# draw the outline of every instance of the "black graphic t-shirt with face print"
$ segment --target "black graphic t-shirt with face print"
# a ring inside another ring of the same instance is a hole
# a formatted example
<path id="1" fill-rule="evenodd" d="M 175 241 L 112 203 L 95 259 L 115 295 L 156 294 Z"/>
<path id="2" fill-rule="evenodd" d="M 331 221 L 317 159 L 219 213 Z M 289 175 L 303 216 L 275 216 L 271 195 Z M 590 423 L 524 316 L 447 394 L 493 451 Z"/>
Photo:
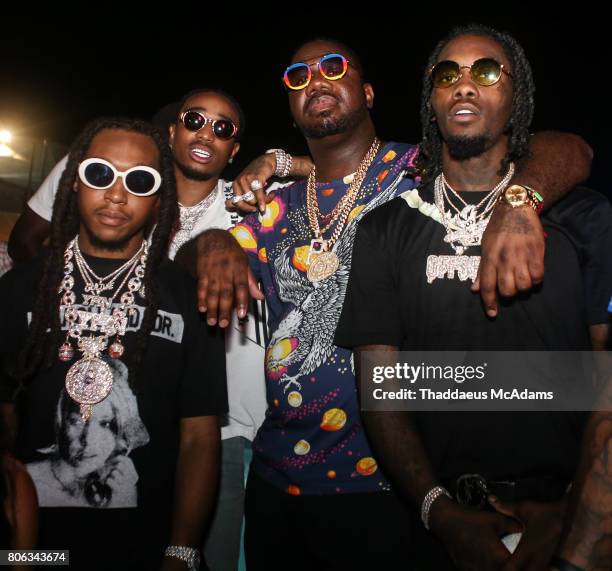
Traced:
<path id="1" fill-rule="evenodd" d="M 129 377 L 128 358 L 135 350 L 136 334 L 142 323 L 146 301 L 138 295 L 123 338 L 125 353 L 123 359 L 112 359 L 106 350 L 100 357 L 112 370 L 113 384 L 110 394 L 94 408 L 89 421 L 82 420 L 78 404 L 66 392 L 64 386 L 67 370 L 83 356 L 78 352 L 68 363 L 57 361 L 51 368 L 40 370 L 16 401 L 20 419 L 16 454 L 25 464 L 36 486 L 41 518 L 39 548 L 71 548 L 71 565 L 90 567 L 118 560 L 139 562 L 158 560 L 167 543 L 174 497 L 174 480 L 182 418 L 223 414 L 227 409 L 223 336 L 206 326 L 196 309 L 195 282 L 170 262 L 164 260 L 156 276 L 159 308 L 148 346 L 135 379 Z M 14 383 L 10 371 L 26 335 L 41 273 L 42 263 L 38 260 L 16 268 L 0 281 L 0 352 L 3 372 L 0 378 L 0 393 L 4 401 L 10 400 Z M 87 261 L 97 275 L 107 275 L 124 262 L 86 256 Z M 81 311 L 83 284 L 79 272 L 74 270 L 76 305 Z M 85 556 L 95 554 L 93 562 Z M 83 336 L 95 335 L 85 330 Z"/>

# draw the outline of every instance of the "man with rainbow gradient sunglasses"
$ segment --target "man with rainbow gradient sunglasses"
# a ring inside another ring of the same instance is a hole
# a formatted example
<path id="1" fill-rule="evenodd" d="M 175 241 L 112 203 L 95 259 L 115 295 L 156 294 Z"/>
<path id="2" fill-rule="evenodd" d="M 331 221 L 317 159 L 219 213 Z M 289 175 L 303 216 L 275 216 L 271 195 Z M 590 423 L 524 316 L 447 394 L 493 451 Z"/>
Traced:
<path id="1" fill-rule="evenodd" d="M 368 567 L 393 569 L 406 564 L 406 547 L 410 540 L 408 516 L 377 463 L 361 424 L 351 352 L 333 345 L 333 337 L 345 294 L 357 221 L 367 212 L 415 185 L 411 174 L 418 147 L 378 140 L 370 114 L 375 95 L 356 53 L 338 41 L 318 39 L 299 46 L 284 76 L 290 108 L 295 122 L 305 136 L 315 165 L 308 179 L 269 194 L 264 213 L 249 215 L 228 234 L 214 229 L 203 234 L 178 257 L 196 269 L 200 279 L 199 303 L 210 324 L 227 325 L 234 304 L 239 316 L 245 316 L 249 291 L 260 298 L 256 283 L 259 279 L 268 306 L 270 335 L 265 362 L 269 411 L 253 445 L 254 456 L 247 488 L 246 513 L 246 553 L 249 569 L 284 569 L 289 561 L 293 569 Z M 516 272 L 528 275 L 527 288 L 542 279 L 543 236 L 535 211 L 530 233 L 514 233 L 512 212 L 500 209 L 485 246 L 489 263 L 482 266 L 480 288 L 488 314 L 497 314 L 495 295 L 499 274 L 501 283 Z M 539 189 L 547 205 L 588 175 L 589 152 L 577 137 L 541 133 L 530 144 L 536 160 L 521 163 L 513 180 Z M 565 170 L 562 181 L 552 158 L 561 157 L 572 172 Z M 261 191 L 251 175 L 250 183 L 260 207 L 266 202 Z M 512 295 L 517 289 L 503 286 L 502 293 Z"/>

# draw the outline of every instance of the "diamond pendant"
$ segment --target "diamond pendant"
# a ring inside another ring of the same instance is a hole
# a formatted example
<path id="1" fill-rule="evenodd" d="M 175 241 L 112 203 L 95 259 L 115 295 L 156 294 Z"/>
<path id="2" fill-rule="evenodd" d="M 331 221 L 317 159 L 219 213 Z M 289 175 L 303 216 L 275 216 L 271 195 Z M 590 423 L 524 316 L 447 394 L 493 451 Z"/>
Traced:
<path id="1" fill-rule="evenodd" d="M 58 357 L 60 361 L 64 362 L 68 362 L 73 358 L 74 354 L 74 350 L 72 346 L 69 342 L 64 342 L 60 347 L 58 351 Z"/>
<path id="2" fill-rule="evenodd" d="M 98 403 L 107 397 L 112 388 L 113 380 L 113 373 L 111 367 L 105 362 L 95 356 L 88 355 L 79 360 L 71 366 L 66 376 L 65 386 L 67 392 L 72 399 L 81 405 L 81 417 L 86 420 L 87 415 L 91 416 L 91 406 Z"/>
<path id="3" fill-rule="evenodd" d="M 120 358 L 123 354 L 125 349 L 123 345 L 118 341 L 114 341 L 110 346 L 108 350 L 109 355 L 113 358 L 115 359 Z"/>

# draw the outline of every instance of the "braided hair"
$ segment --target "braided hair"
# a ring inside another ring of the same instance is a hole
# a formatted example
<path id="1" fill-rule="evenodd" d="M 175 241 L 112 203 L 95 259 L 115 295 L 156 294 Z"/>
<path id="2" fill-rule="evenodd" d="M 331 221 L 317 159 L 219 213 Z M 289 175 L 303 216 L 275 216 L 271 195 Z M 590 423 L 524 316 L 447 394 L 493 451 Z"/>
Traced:
<path id="1" fill-rule="evenodd" d="M 66 166 L 60 180 L 53 208 L 50 236 L 50 246 L 44 262 L 43 272 L 27 338 L 18 360 L 16 372 L 20 390 L 40 368 L 50 367 L 57 358 L 57 351 L 62 341 L 59 307 L 60 298 L 58 293 L 64 270 L 64 253 L 68 244 L 78 233 L 80 222 L 76 192 L 72 190 L 77 179 L 78 167 L 86 155 L 94 137 L 104 129 L 121 130 L 145 135 L 153 139 L 158 149 L 162 184 L 159 191 L 160 203 L 156 226 L 152 234 L 143 283 L 146 293 L 146 305 L 141 326 L 137 333 L 135 350 L 129 361 L 130 378 L 133 379 L 144 354 L 156 317 L 158 305 L 158 291 L 153 277 L 166 253 L 172 229 L 178 216 L 175 179 L 172 154 L 162 135 L 155 127 L 143 121 L 124 118 L 101 118 L 88 124 L 72 146 Z"/>
<path id="2" fill-rule="evenodd" d="M 421 98 L 420 113 L 422 129 L 422 138 L 417 166 L 425 183 L 436 177 L 442 170 L 442 139 L 437 123 L 433 120 L 434 114 L 430 102 L 433 86 L 429 70 L 437 63 L 440 53 L 449 42 L 460 36 L 474 35 L 490 38 L 501 46 L 511 64 L 513 89 L 512 108 L 505 130 L 508 135 L 508 149 L 501 166 L 502 172 L 507 169 L 509 162 L 514 161 L 528 154 L 529 129 L 534 113 L 534 97 L 535 87 L 530 64 L 523 49 L 515 38 L 506 33 L 478 24 L 469 25 L 455 28 L 438 43 L 428 59 L 425 71 Z"/>

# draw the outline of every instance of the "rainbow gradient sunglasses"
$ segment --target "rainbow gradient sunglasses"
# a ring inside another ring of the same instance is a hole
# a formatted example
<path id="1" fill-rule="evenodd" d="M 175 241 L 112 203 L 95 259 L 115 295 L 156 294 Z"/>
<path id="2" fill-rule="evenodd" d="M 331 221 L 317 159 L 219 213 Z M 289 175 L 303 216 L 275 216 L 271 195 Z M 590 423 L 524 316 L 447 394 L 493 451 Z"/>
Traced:
<path id="1" fill-rule="evenodd" d="M 309 84 L 312 78 L 312 66 L 316 66 L 321 76 L 328 80 L 335 81 L 341 79 L 347 73 L 349 62 L 343 55 L 336 53 L 330 53 L 324 55 L 316 62 L 309 64 L 302 62 L 295 63 L 286 68 L 283 77 L 284 84 L 291 90 L 300 90 L 306 88 Z"/>

